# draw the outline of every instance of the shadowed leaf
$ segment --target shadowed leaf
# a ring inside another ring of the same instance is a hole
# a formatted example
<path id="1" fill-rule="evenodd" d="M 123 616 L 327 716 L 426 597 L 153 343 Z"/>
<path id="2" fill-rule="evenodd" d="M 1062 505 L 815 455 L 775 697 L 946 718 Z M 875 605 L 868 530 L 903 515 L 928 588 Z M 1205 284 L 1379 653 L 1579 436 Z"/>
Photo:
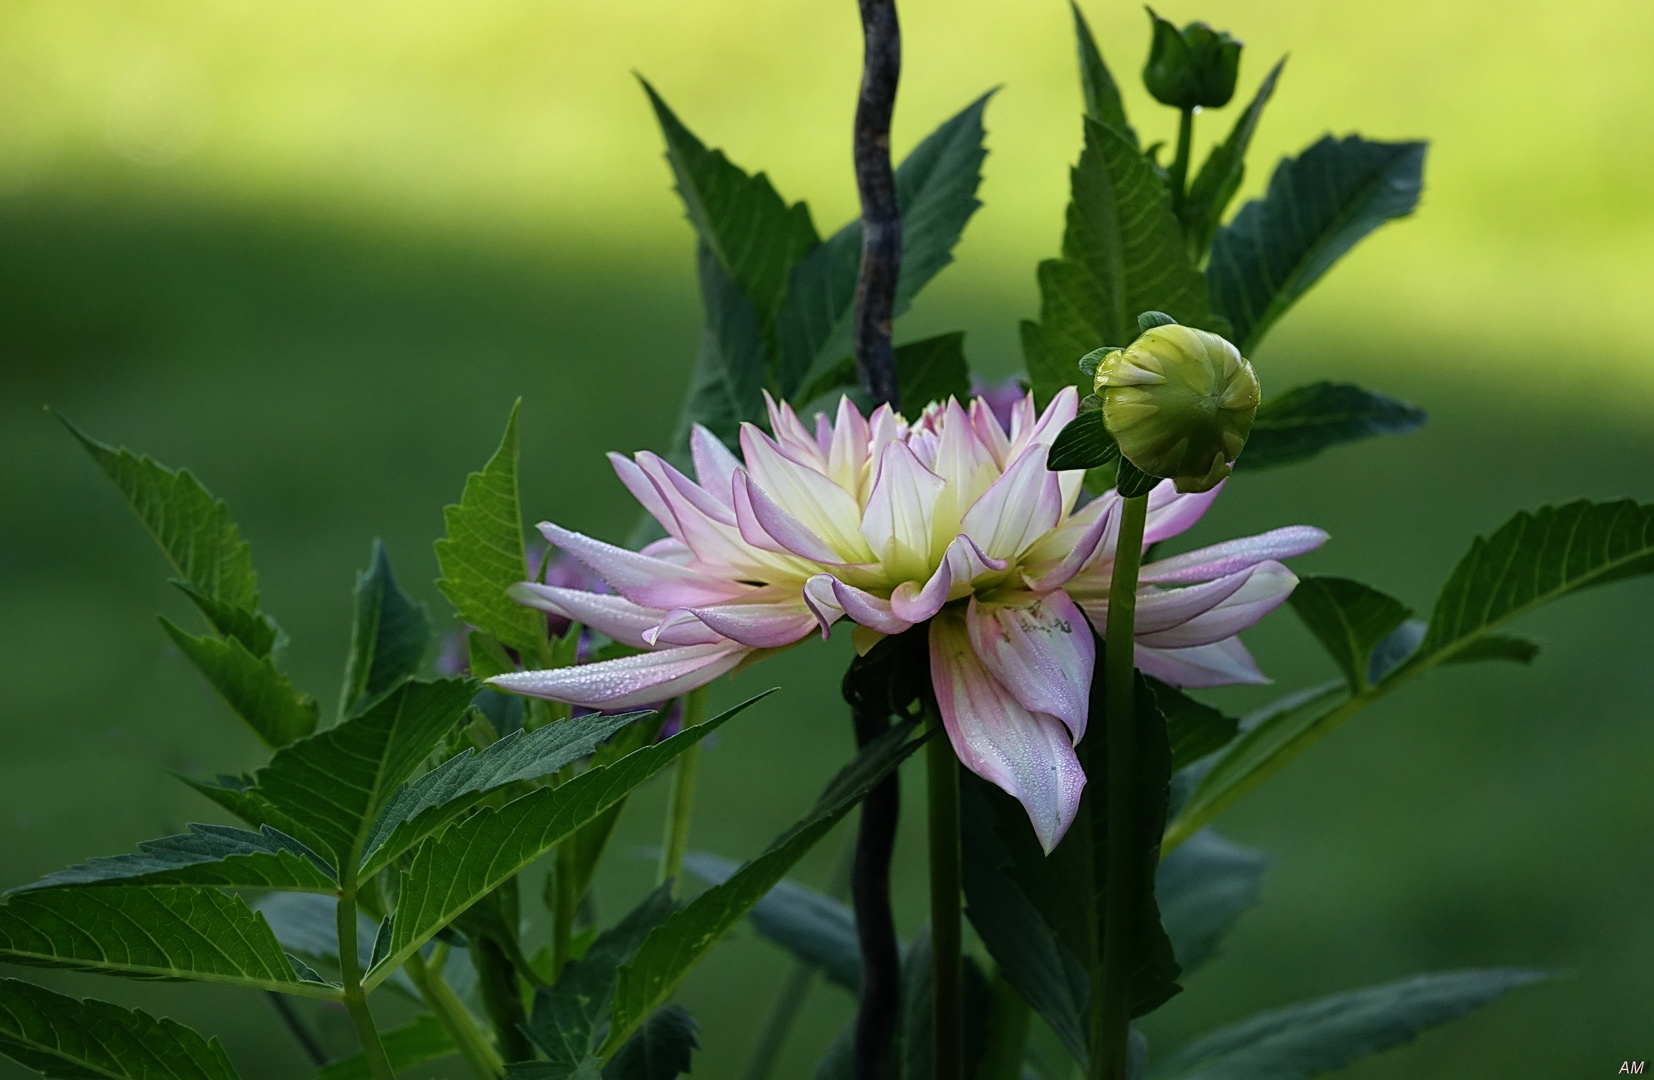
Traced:
<path id="1" fill-rule="evenodd" d="M 402 679 L 414 676 L 430 642 L 430 622 L 424 605 L 415 603 L 395 582 L 387 550 L 376 539 L 369 571 L 358 575 L 356 590 L 356 610 L 339 709 L 340 718 L 353 714 L 361 704 L 390 690 Z"/>
<path id="2" fill-rule="evenodd" d="M 0 979 L 0 1052 L 46 1077 L 73 1080 L 104 1078 L 111 1080 L 238 1080 L 221 1045 L 170 1019 L 157 1019 L 144 1012 L 124 1009 L 104 1001 L 73 999 L 25 982 Z"/>
<path id="3" fill-rule="evenodd" d="M 1353 580 L 1326 576 L 1307 576 L 1300 579 L 1289 600 L 1291 606 L 1329 653 L 1343 674 L 1352 692 L 1359 692 L 1367 686 L 1372 657 L 1376 647 L 1398 629 L 1411 615 L 1411 610 L 1394 598 Z"/>
<path id="4" fill-rule="evenodd" d="M 1319 382 L 1295 388 L 1269 398 L 1260 405 L 1244 449 L 1236 464 L 1236 469 L 1255 470 L 1305 460 L 1330 447 L 1385 434 L 1402 434 L 1418 429 L 1428 417 L 1425 411 L 1412 404 L 1349 384 Z"/>
<path id="5" fill-rule="evenodd" d="M 319 708 L 311 696 L 298 692 L 269 656 L 256 656 L 237 638 L 198 637 L 188 634 L 165 617 L 158 617 L 163 629 L 190 662 L 268 748 L 279 749 L 313 733 L 319 718 Z"/>
<path id="6" fill-rule="evenodd" d="M 188 832 L 138 844 L 142 854 L 96 857 L 11 891 L 15 893 L 36 889 L 91 885 L 147 885 L 182 884 L 242 888 L 264 888 L 311 892 L 336 892 L 339 886 L 330 866 L 298 841 L 268 826 L 256 832 L 218 825 L 191 824 Z"/>

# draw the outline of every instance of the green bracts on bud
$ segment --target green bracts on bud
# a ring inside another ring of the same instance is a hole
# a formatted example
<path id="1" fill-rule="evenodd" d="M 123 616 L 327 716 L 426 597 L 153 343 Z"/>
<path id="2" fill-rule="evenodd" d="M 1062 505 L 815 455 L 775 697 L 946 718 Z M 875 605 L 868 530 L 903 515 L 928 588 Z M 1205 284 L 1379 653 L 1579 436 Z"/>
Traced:
<path id="1" fill-rule="evenodd" d="M 1180 493 L 1206 492 L 1228 476 L 1248 437 L 1260 399 L 1260 385 L 1251 365 L 1230 342 L 1215 334 L 1172 323 L 1149 327 L 1129 347 L 1103 355 L 1095 371 L 1095 392 L 1103 401 L 1104 421 L 1124 457 L 1145 474 L 1173 478 Z"/>
<path id="2" fill-rule="evenodd" d="M 1148 8 L 1153 30 L 1151 50 L 1143 71 L 1143 80 L 1151 95 L 1163 104 L 1184 110 L 1221 107 L 1230 101 L 1235 89 L 1242 43 L 1232 38 L 1227 32 L 1215 31 L 1205 23 L 1194 22 L 1180 30 Z"/>

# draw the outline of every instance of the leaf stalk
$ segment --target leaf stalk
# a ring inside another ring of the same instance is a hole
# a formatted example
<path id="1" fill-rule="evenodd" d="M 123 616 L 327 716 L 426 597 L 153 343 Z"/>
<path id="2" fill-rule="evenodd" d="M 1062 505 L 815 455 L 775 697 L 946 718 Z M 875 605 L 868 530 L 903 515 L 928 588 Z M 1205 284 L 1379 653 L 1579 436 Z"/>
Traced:
<path id="1" fill-rule="evenodd" d="M 394 1073 L 382 1044 L 366 1000 L 358 951 L 357 852 L 351 851 L 352 858 L 345 863 L 336 915 L 339 966 L 343 985 L 343 1002 L 360 1041 L 371 1076 L 376 1080 L 395 1080 Z"/>

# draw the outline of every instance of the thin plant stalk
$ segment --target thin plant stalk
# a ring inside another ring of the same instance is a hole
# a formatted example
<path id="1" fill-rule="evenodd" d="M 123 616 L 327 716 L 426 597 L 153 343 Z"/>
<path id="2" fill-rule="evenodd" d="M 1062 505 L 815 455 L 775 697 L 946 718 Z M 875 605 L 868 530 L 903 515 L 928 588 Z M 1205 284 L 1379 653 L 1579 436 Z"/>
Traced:
<path id="1" fill-rule="evenodd" d="M 933 1002 L 933 1080 L 963 1080 L 961 874 L 961 847 L 958 762 L 946 733 L 937 732 L 927 743 L 927 778 Z"/>
<path id="2" fill-rule="evenodd" d="M 428 965 L 419 951 L 415 951 L 404 966 L 426 1005 L 438 1019 L 478 1080 L 492 1080 L 504 1074 L 503 1060 L 447 983 L 442 973 L 442 961 L 447 955 L 447 945 L 440 945 L 433 959 L 435 963 Z"/>
<path id="3" fill-rule="evenodd" d="M 551 979 L 555 981 L 571 958 L 574 921 L 577 915 L 580 898 L 574 895 L 575 857 L 575 837 L 571 836 L 559 843 L 555 851 L 551 885 L 553 890 L 552 951 L 552 964 Z"/>
<path id="4" fill-rule="evenodd" d="M 1134 681 L 1135 654 L 1134 617 L 1147 503 L 1147 495 L 1124 499 L 1110 589 L 1105 638 L 1107 785 L 1107 871 L 1100 970 L 1094 972 L 1091 996 L 1091 1075 L 1094 1080 L 1125 1080 L 1131 1015 L 1130 987 L 1137 908 L 1141 898 L 1143 865 L 1135 846 L 1139 830 L 1135 779 L 1137 750 Z"/>
<path id="5" fill-rule="evenodd" d="M 1181 212 L 1186 196 L 1186 185 L 1191 149 L 1194 109 L 1182 109 L 1180 116 L 1179 132 L 1176 153 L 1168 175 L 1173 207 L 1174 211 Z"/>
<path id="6" fill-rule="evenodd" d="M 319 1067 L 328 1061 L 328 1056 L 315 1033 L 286 996 L 275 991 L 266 991 L 271 1004 L 295 1041 L 314 1065 Z"/>
<path id="7" fill-rule="evenodd" d="M 658 885 L 672 882 L 676 893 L 688 845 L 700 754 L 700 744 L 696 743 L 683 752 L 676 761 L 669 796 L 664 839 L 657 881 Z M 700 725 L 705 720 L 708 707 L 708 688 L 702 687 L 690 692 L 684 699 L 683 725 L 685 729 Z"/>
<path id="8" fill-rule="evenodd" d="M 345 864 L 336 916 L 339 966 L 343 987 L 343 1000 L 349 1017 L 361 1043 L 370 1074 L 376 1080 L 396 1080 L 367 1004 L 358 952 L 357 899 L 358 880 L 355 870 L 360 854 L 353 851 Z"/>

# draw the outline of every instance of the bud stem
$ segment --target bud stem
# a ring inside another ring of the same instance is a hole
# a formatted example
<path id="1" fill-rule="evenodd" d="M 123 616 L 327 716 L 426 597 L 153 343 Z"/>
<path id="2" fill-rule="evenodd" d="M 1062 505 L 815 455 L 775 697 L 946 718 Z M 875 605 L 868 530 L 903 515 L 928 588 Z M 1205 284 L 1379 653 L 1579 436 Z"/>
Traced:
<path id="1" fill-rule="evenodd" d="M 1147 504 L 1147 495 L 1123 499 L 1120 529 L 1111 579 L 1105 641 L 1107 784 L 1107 858 L 1101 964 L 1092 989 L 1091 1028 L 1091 1074 L 1094 1080 L 1125 1080 L 1131 1013 L 1131 975 L 1139 943 L 1134 938 L 1142 890 L 1142 861 L 1137 846 L 1139 836 L 1136 774 L 1135 655 L 1134 616 Z"/>
<path id="2" fill-rule="evenodd" d="M 1192 138 L 1192 128 L 1194 112 L 1193 108 L 1186 108 L 1181 110 L 1177 150 L 1169 174 L 1169 182 L 1172 198 L 1173 212 L 1181 216 L 1186 196 L 1186 185 Z"/>

